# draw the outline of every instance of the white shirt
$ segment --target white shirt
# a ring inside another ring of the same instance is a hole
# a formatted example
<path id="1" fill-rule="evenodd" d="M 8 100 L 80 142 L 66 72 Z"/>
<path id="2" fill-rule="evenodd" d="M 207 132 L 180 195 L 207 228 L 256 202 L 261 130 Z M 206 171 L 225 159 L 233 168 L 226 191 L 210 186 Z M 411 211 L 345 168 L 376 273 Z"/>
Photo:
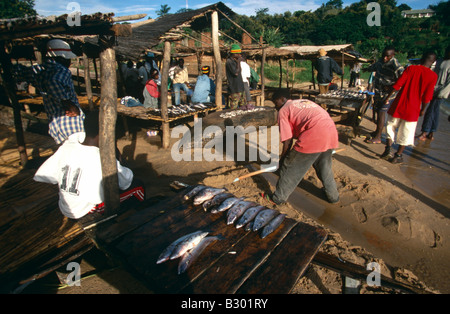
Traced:
<path id="1" fill-rule="evenodd" d="M 249 79 L 251 75 L 250 67 L 245 61 L 241 61 L 240 63 L 241 69 L 241 75 L 244 83 L 249 82 Z"/>
<path id="2" fill-rule="evenodd" d="M 104 199 L 104 195 L 102 183 L 102 172 L 100 154 L 98 147 L 84 145 L 72 139 L 63 143 L 60 147 L 37 171 L 34 177 L 35 181 L 54 184 L 58 184 L 59 188 L 59 207 L 62 213 L 69 218 L 76 219 L 83 217 L 98 204 L 102 203 Z M 124 167 L 117 161 L 119 189 L 125 190 L 130 186 L 133 178 L 133 172 L 128 168 Z"/>

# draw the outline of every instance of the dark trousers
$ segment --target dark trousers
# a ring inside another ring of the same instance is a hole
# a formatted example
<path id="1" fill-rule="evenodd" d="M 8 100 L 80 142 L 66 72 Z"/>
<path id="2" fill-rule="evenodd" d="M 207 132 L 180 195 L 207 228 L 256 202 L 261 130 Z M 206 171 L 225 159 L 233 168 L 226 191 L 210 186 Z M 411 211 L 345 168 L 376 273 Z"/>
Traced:
<path id="1" fill-rule="evenodd" d="M 280 177 L 277 183 L 276 190 L 272 198 L 275 203 L 280 204 L 286 201 L 303 178 L 312 165 L 313 166 L 319 179 L 320 179 L 324 187 L 325 193 L 329 202 L 333 203 L 339 201 L 339 193 L 337 189 L 332 168 L 332 149 L 326 151 L 321 153 L 305 154 L 292 149 L 288 154 L 283 162 L 280 171 Z"/>
<path id="2" fill-rule="evenodd" d="M 422 132 L 430 133 L 431 132 L 436 132 L 438 127 L 440 107 L 442 103 L 445 99 L 433 98 L 428 107 L 424 116 L 424 117 L 422 125 Z"/>

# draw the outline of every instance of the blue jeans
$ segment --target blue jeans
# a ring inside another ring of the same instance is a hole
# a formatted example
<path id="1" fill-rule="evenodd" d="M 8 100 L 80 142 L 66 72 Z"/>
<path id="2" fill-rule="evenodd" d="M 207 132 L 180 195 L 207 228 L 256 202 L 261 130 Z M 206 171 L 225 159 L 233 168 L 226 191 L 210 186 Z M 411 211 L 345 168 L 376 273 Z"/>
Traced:
<path id="1" fill-rule="evenodd" d="M 175 105 L 180 105 L 180 91 L 181 89 L 185 92 L 187 96 L 192 96 L 192 91 L 188 88 L 186 84 L 182 83 L 176 83 L 174 84 L 173 85 L 173 89 L 175 96 Z"/>
<path id="2" fill-rule="evenodd" d="M 286 201 L 303 178 L 311 166 L 313 166 L 318 177 L 322 182 L 327 199 L 331 203 L 336 203 L 339 199 L 339 194 L 331 167 L 332 161 L 332 149 L 326 151 L 321 153 L 305 154 L 292 149 L 288 154 L 283 162 L 280 171 L 280 177 L 277 183 L 276 190 L 273 195 L 272 199 L 276 204 L 280 204 Z"/>
<path id="3" fill-rule="evenodd" d="M 422 124 L 422 132 L 428 133 L 437 131 L 437 129 L 439 121 L 439 117 L 440 107 L 444 100 L 446 99 L 434 98 L 433 99 L 426 110 Z"/>

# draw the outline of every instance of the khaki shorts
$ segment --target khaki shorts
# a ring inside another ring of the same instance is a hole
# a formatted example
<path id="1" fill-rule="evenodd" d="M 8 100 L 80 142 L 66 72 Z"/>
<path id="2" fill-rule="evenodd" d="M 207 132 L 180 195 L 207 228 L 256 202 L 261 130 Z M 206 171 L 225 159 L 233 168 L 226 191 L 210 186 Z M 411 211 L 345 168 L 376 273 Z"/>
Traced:
<path id="1" fill-rule="evenodd" d="M 387 135 L 388 139 L 390 139 L 395 143 L 399 145 L 406 146 L 414 146 L 414 140 L 417 121 L 413 122 L 406 121 L 402 119 L 393 117 L 389 115 L 388 116 L 386 127 Z M 395 132 L 398 128 L 397 135 Z"/>

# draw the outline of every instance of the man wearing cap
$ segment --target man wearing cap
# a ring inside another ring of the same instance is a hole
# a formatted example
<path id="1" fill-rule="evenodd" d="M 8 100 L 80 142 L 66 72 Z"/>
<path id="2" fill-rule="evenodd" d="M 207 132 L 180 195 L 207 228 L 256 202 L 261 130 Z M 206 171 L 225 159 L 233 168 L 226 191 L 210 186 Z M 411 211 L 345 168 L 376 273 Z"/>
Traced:
<path id="1" fill-rule="evenodd" d="M 327 52 L 321 47 L 318 52 L 319 52 L 319 58 L 316 60 L 315 67 L 317 71 L 317 79 L 319 86 L 319 94 L 323 94 L 328 92 L 329 85 L 333 78 L 333 72 L 339 75 L 341 75 L 344 73 L 335 60 L 327 56 Z"/>
<path id="2" fill-rule="evenodd" d="M 148 52 L 145 57 L 145 59 L 144 66 L 147 72 L 147 76 L 150 80 L 151 76 L 151 71 L 152 69 L 156 69 L 158 72 L 158 77 L 159 77 L 156 81 L 157 84 L 160 85 L 161 81 L 160 79 L 161 75 L 155 60 L 155 56 L 154 53 L 150 52 Z"/>
<path id="3" fill-rule="evenodd" d="M 210 66 L 203 66 L 201 70 L 202 70 L 202 75 L 198 76 L 193 94 L 191 99 L 193 103 L 215 102 L 215 91 L 216 87 L 214 81 L 209 77 L 210 71 Z"/>
<path id="4" fill-rule="evenodd" d="M 59 131 L 66 135 L 67 137 L 74 133 L 80 132 L 84 132 L 83 121 L 85 116 L 80 107 L 72 79 L 72 75 L 69 69 L 72 58 L 76 58 L 76 55 L 72 52 L 69 44 L 63 40 L 57 39 L 52 39 L 47 44 L 47 50 L 46 59 L 43 64 L 19 70 L 18 79 L 22 79 L 29 82 L 38 89 L 43 96 L 44 107 L 50 122 L 54 121 L 64 121 L 64 123 L 58 123 Z M 67 117 L 64 119 L 58 119 L 66 115 L 66 108 L 71 105 L 75 105 L 79 108 L 80 114 L 72 117 Z M 57 132 L 51 128 L 57 127 L 55 123 L 50 123 L 49 128 L 49 134 L 52 135 Z M 54 138 L 59 145 L 65 138 Z"/>
<path id="5" fill-rule="evenodd" d="M 244 90 L 244 84 L 242 79 L 240 62 L 242 61 L 241 50 L 238 44 L 233 44 L 231 47 L 230 55 L 226 62 L 226 73 L 228 84 L 229 98 L 229 102 L 228 107 L 232 109 L 237 109 L 238 107 L 245 106 Z"/>

